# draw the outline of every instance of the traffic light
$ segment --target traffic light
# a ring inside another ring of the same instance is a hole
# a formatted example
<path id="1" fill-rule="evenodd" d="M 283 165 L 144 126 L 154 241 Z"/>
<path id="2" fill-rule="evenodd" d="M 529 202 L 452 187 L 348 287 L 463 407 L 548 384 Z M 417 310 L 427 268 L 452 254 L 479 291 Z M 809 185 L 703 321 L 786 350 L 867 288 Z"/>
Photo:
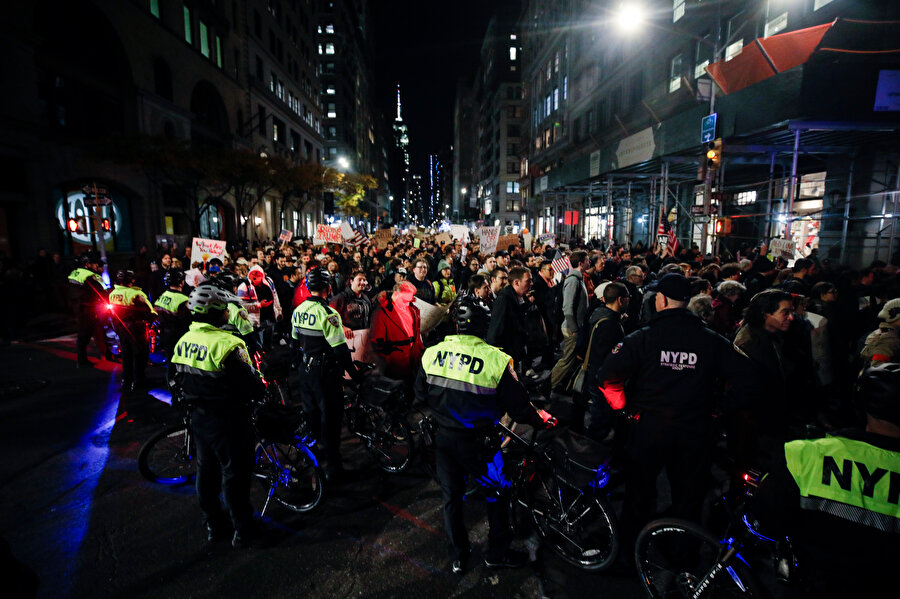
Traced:
<path id="1" fill-rule="evenodd" d="M 66 224 L 69 233 L 84 233 L 86 229 L 84 219 L 83 217 L 69 217 Z"/>
<path id="2" fill-rule="evenodd" d="M 728 217 L 721 217 L 715 219 L 715 232 L 716 236 L 724 236 L 729 235 L 732 231 L 732 219 Z"/>
<path id="3" fill-rule="evenodd" d="M 716 139 L 708 143 L 708 149 L 706 154 L 708 170 L 716 170 L 721 166 L 722 156 L 722 142 L 721 138 L 716 138 Z"/>
<path id="4" fill-rule="evenodd" d="M 103 218 L 101 222 L 101 228 L 105 231 L 109 232 L 111 227 L 110 223 L 110 220 L 107 218 Z"/>

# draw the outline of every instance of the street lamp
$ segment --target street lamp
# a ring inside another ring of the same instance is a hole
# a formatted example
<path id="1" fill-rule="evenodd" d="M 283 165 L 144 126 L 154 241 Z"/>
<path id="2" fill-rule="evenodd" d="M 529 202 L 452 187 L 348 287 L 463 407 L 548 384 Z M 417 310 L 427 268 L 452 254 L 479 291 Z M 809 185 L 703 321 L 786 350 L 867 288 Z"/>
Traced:
<path id="1" fill-rule="evenodd" d="M 614 12 L 614 20 L 618 28 L 627 33 L 631 33 L 637 31 L 643 24 L 646 17 L 646 12 L 643 6 L 636 2 L 622 2 Z"/>
<path id="2" fill-rule="evenodd" d="M 349 160 L 345 157 L 342 156 L 337 158 L 337 164 L 340 168 L 345 169 L 349 169 L 350 165 L 350 164 Z"/>

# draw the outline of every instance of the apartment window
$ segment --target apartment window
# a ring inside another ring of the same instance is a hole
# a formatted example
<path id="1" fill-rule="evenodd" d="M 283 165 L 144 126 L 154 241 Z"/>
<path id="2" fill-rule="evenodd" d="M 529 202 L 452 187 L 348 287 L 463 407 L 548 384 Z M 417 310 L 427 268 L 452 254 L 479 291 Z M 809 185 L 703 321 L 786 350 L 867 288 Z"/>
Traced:
<path id="1" fill-rule="evenodd" d="M 814 11 L 816 11 L 832 2 L 832 0 L 815 0 L 814 5 Z"/>
<path id="2" fill-rule="evenodd" d="M 518 154 L 518 145 L 514 143 L 510 143 L 508 144 L 507 145 L 507 155 L 514 156 Z"/>
<path id="3" fill-rule="evenodd" d="M 330 55 L 334 55 L 335 53 L 335 44 L 331 43 L 327 43 L 325 46 L 325 54 Z"/>
<path id="4" fill-rule="evenodd" d="M 671 59 L 670 63 L 669 88 L 669 92 L 673 93 L 681 88 L 681 80 L 683 65 L 683 56 L 679 54 Z"/>
<path id="5" fill-rule="evenodd" d="M 337 148 L 335 147 L 330 147 L 326 149 L 329 157 L 329 159 L 335 159 L 337 156 Z"/>
<path id="6" fill-rule="evenodd" d="M 787 28 L 788 24 L 788 12 L 786 11 L 781 14 L 767 20 L 764 29 L 764 37 L 769 37 Z"/>
<path id="7" fill-rule="evenodd" d="M 270 87 L 270 92 L 274 93 L 276 92 L 277 76 L 275 72 L 271 70 L 270 75 L 270 82 L 269 89 Z"/>
<path id="8" fill-rule="evenodd" d="M 337 131 L 336 127 L 330 125 L 327 129 L 328 139 L 336 139 L 337 137 Z"/>
<path id="9" fill-rule="evenodd" d="M 725 60 L 726 62 L 741 54 L 743 46 L 743 40 L 741 39 L 731 44 L 726 47 L 725 56 Z"/>
<path id="10" fill-rule="evenodd" d="M 325 27 L 325 33 L 330 34 L 334 34 L 335 30 L 333 24 L 327 24 Z"/>
<path id="11" fill-rule="evenodd" d="M 589 110 L 586 115 L 586 125 L 588 134 L 593 133 L 596 129 L 596 125 L 594 115 L 594 110 Z"/>
<path id="12" fill-rule="evenodd" d="M 741 192 L 736 195 L 736 202 L 738 206 L 742 206 L 751 204 L 756 202 L 757 198 L 757 191 L 754 190 L 750 191 Z"/>
<path id="13" fill-rule="evenodd" d="M 277 119 L 273 119 L 273 132 L 272 136 L 273 142 L 278 143 L 282 141 L 283 123 Z"/>
<path id="14" fill-rule="evenodd" d="M 554 88 L 553 93 L 553 110 L 558 110 L 559 108 L 559 90 L 558 88 Z"/>
<path id="15" fill-rule="evenodd" d="M 326 94 L 330 95 L 334 95 L 336 92 L 335 87 L 332 85 L 328 85 L 326 88 Z"/>
<path id="16" fill-rule="evenodd" d="M 567 74 L 564 78 L 563 89 L 563 100 L 566 101 L 567 99 L 568 82 L 568 78 Z"/>
<path id="17" fill-rule="evenodd" d="M 509 56 L 511 61 L 515 61 L 517 58 L 517 50 L 516 46 L 510 46 L 509 49 Z"/>
<path id="18" fill-rule="evenodd" d="M 673 0 L 673 22 L 677 22 L 679 20 L 684 16 L 685 12 L 685 0 Z"/>
<path id="19" fill-rule="evenodd" d="M 325 73 L 334 73 L 335 71 L 335 63 L 326 63 L 325 68 Z"/>
<path id="20" fill-rule="evenodd" d="M 256 70 L 256 74 L 257 80 L 261 82 L 264 81 L 264 64 L 260 56 L 255 57 Z"/>
<path id="21" fill-rule="evenodd" d="M 696 56 L 694 72 L 694 78 L 698 78 L 706 74 L 706 68 L 710 63 L 713 51 L 713 46 L 710 35 L 706 34 L 696 42 Z"/>
<path id="22" fill-rule="evenodd" d="M 506 182 L 506 190 L 507 194 L 518 194 L 520 191 L 520 184 L 517 182 Z"/>
<path id="23" fill-rule="evenodd" d="M 507 162 L 506 173 L 509 174 L 518 174 L 519 168 L 518 162 L 511 161 Z"/>
<path id="24" fill-rule="evenodd" d="M 543 136 L 543 144 L 545 148 L 550 146 L 551 142 L 551 132 L 550 128 L 546 128 L 544 131 Z"/>
<path id="25" fill-rule="evenodd" d="M 326 114 L 327 118 L 336 118 L 336 107 L 335 103 L 328 103 L 327 106 L 327 112 Z"/>
<path id="26" fill-rule="evenodd" d="M 519 126 L 515 125 L 509 125 L 507 128 L 507 137 L 516 138 L 520 136 L 520 131 Z"/>
<path id="27" fill-rule="evenodd" d="M 201 53 L 204 57 L 209 58 L 211 54 L 210 51 L 208 26 L 202 21 L 199 21 L 199 27 L 200 47 Z"/>
<path id="28" fill-rule="evenodd" d="M 554 61 L 554 72 L 558 72 L 559 71 L 560 61 L 560 52 L 556 50 Z"/>
<path id="29" fill-rule="evenodd" d="M 320 42 L 320 44 L 318 44 L 318 54 L 321 55 L 323 54 L 323 46 Z"/>
<path id="30" fill-rule="evenodd" d="M 158 19 L 162 18 L 161 17 L 160 12 L 159 0 L 150 0 L 149 6 L 151 14 Z"/>
<path id="31" fill-rule="evenodd" d="M 220 36 L 216 35 L 215 37 L 216 51 L 216 62 L 217 66 L 221 69 L 223 68 L 223 55 L 222 44 Z"/>
<path id="32" fill-rule="evenodd" d="M 185 39 L 189 44 L 193 44 L 191 21 L 191 16 L 190 9 L 186 6 L 184 6 L 183 9 L 184 31 Z"/>

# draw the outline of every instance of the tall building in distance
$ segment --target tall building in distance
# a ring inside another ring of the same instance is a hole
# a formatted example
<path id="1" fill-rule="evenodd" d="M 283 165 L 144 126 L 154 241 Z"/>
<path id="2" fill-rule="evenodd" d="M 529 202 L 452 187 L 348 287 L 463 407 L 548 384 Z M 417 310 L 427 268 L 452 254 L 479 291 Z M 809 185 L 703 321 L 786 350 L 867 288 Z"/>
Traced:
<path id="1" fill-rule="evenodd" d="M 393 130 L 394 144 L 393 153 L 395 158 L 392 162 L 392 170 L 394 199 L 391 205 L 392 209 L 392 217 L 394 222 L 408 222 L 412 216 L 410 209 L 411 186 L 410 173 L 409 140 L 408 129 L 402 117 L 401 90 L 398 82 L 396 97 L 396 114 L 392 124 Z"/>

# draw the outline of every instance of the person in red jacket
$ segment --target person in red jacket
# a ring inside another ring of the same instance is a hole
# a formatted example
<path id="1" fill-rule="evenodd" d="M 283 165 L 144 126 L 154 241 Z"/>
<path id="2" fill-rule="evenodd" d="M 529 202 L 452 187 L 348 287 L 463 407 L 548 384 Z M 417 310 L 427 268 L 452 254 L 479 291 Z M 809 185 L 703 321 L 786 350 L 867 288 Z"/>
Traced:
<path id="1" fill-rule="evenodd" d="M 419 368 L 424 348 L 420 327 L 420 310 L 412 303 L 415 297 L 416 287 L 410 283 L 405 281 L 398 284 L 392 293 L 382 292 L 376 299 L 376 308 L 373 314 L 370 330 L 370 356 L 383 364 L 383 374 L 388 377 L 407 381 L 411 384 Z"/>

